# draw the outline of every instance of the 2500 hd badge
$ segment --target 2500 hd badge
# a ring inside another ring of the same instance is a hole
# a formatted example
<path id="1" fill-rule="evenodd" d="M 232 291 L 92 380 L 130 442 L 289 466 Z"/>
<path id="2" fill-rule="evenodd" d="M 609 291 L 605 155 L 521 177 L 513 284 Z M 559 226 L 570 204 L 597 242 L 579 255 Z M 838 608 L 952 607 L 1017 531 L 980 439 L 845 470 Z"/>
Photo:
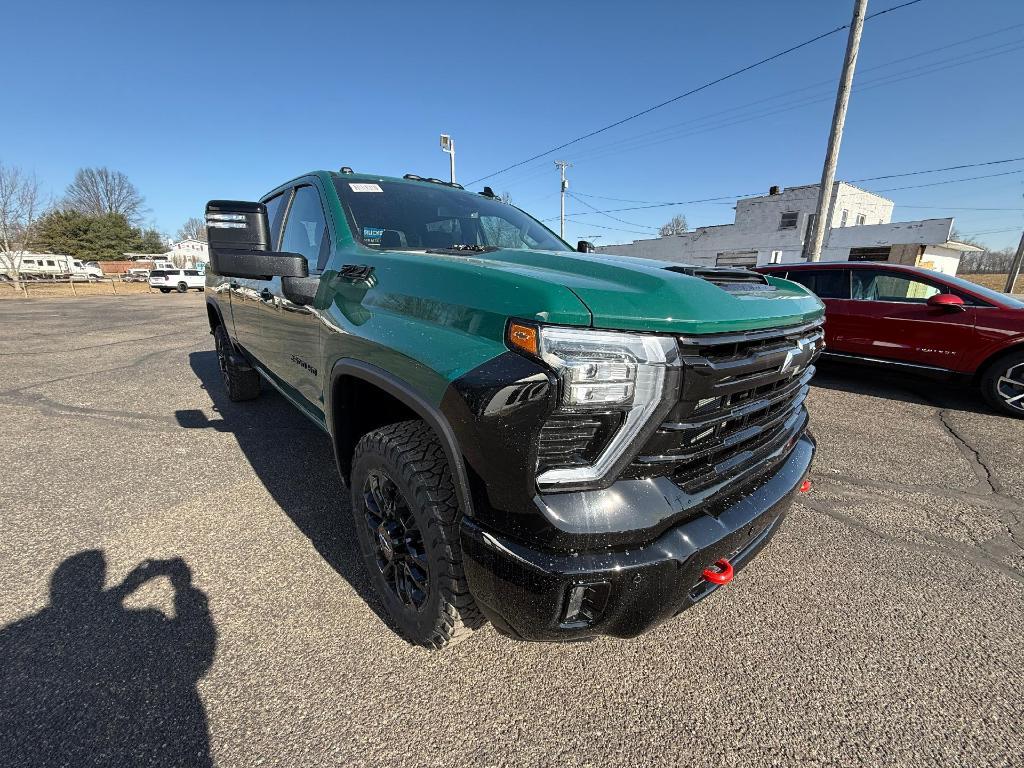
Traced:
<path id="1" fill-rule="evenodd" d="M 692 267 L 594 253 L 588 242 L 573 249 L 539 222 L 486 189 L 478 193 L 431 179 L 353 173 L 312 172 L 278 186 L 256 202 L 211 200 L 206 213 L 212 262 L 206 271 L 208 316 L 227 393 L 237 402 L 257 397 L 263 381 L 276 389 L 330 436 L 339 472 L 349 491 L 362 559 L 396 629 L 412 642 L 439 649 L 490 621 L 500 633 L 526 640 L 569 640 L 601 635 L 632 637 L 679 613 L 727 583 L 777 532 L 794 495 L 805 482 L 815 450 L 804 402 L 823 342 L 821 302 L 799 284 L 742 270 Z"/>

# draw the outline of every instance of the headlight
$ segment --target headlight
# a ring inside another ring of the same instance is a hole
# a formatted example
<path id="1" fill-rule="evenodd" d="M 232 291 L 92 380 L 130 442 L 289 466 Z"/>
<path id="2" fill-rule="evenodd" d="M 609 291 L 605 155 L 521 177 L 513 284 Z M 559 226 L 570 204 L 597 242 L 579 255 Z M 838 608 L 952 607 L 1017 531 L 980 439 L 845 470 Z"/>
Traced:
<path id="1" fill-rule="evenodd" d="M 559 327 L 532 327 L 512 322 L 509 327 L 508 340 L 511 345 L 535 355 L 549 365 L 559 376 L 559 406 L 541 431 L 542 450 L 537 483 L 542 488 L 565 490 L 571 488 L 592 487 L 608 480 L 628 454 L 665 400 L 665 394 L 678 372 L 677 345 L 671 337 Z M 547 445 L 563 448 L 560 455 L 556 449 L 545 461 Z"/>

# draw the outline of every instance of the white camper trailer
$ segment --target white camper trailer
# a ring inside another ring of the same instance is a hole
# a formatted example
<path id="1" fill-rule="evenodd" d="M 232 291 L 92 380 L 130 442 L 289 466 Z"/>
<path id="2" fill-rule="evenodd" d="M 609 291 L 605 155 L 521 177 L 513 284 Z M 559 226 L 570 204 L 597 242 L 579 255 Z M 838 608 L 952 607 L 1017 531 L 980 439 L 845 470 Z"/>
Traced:
<path id="1" fill-rule="evenodd" d="M 96 265 L 87 264 L 80 260 L 70 256 L 58 254 L 26 253 L 21 256 L 16 267 L 21 276 L 28 279 L 39 278 L 46 278 L 69 277 L 73 279 L 90 280 L 101 278 L 103 274 L 102 270 Z"/>

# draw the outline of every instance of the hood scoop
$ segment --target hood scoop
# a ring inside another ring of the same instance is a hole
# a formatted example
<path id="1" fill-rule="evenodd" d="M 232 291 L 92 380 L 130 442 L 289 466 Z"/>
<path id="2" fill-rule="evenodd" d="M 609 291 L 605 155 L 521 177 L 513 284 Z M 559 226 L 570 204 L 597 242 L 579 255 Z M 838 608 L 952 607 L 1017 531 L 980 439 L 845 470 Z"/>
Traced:
<path id="1" fill-rule="evenodd" d="M 665 270 L 703 279 L 726 291 L 737 293 L 757 291 L 762 292 L 776 290 L 762 274 L 744 268 L 714 267 L 686 266 L 668 266 Z"/>

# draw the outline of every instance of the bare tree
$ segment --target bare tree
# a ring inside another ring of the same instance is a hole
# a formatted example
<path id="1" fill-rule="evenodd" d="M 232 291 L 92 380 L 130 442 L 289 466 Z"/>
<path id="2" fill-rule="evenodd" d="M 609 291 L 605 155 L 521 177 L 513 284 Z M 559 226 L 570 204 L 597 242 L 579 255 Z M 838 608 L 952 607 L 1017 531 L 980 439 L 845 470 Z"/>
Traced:
<path id="1" fill-rule="evenodd" d="M 131 224 L 139 224 L 145 211 L 144 199 L 139 191 L 122 172 L 103 168 L 82 168 L 77 171 L 73 182 L 67 187 L 63 203 L 64 207 L 88 215 L 102 215 L 113 213 L 124 215 Z"/>
<path id="2" fill-rule="evenodd" d="M 207 242 L 207 233 L 204 219 L 196 217 L 190 217 L 184 223 L 178 231 L 176 236 L 178 240 L 193 239 Z"/>
<path id="3" fill-rule="evenodd" d="M 512 195 L 507 191 L 505 191 L 500 194 L 498 199 L 503 203 L 511 205 L 512 203 Z"/>
<path id="4" fill-rule="evenodd" d="M 667 237 L 685 233 L 688 229 L 687 221 L 684 215 L 680 214 L 675 216 L 658 230 L 661 237 Z"/>
<path id="5" fill-rule="evenodd" d="M 35 176 L 27 174 L 19 168 L 0 164 L 0 270 L 18 286 L 19 282 L 19 270 L 23 254 L 28 251 L 35 228 L 43 207 L 39 184 Z"/>

